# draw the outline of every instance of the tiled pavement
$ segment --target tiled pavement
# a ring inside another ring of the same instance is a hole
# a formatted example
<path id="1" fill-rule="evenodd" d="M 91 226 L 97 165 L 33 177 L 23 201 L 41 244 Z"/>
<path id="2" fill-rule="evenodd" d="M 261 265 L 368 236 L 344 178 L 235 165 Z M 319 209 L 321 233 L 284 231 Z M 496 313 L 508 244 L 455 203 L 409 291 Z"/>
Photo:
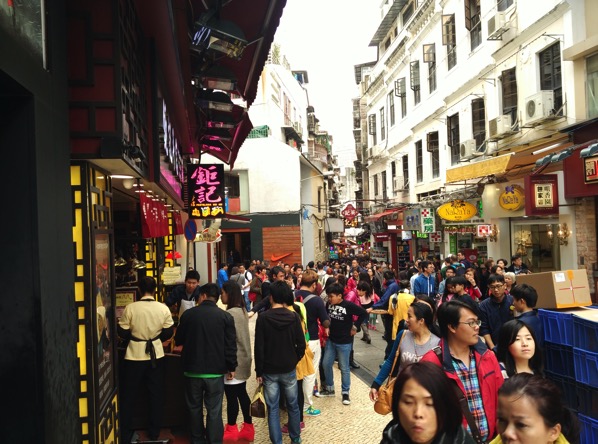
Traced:
<path id="1" fill-rule="evenodd" d="M 354 347 L 355 359 L 362 367 L 351 371 L 351 405 L 347 406 L 342 404 L 340 390 L 340 372 L 335 363 L 334 370 L 334 376 L 337 396 L 330 398 L 314 398 L 314 407 L 321 410 L 322 414 L 316 417 L 304 417 L 306 426 L 301 435 L 303 443 L 312 444 L 326 443 L 331 444 L 378 444 L 381 439 L 381 433 L 385 426 L 391 419 L 391 415 L 385 416 L 378 415 L 373 409 L 373 404 L 369 399 L 369 386 L 379 369 L 379 365 L 382 361 L 385 345 L 382 339 L 382 331 L 370 331 L 372 343 L 368 344 L 360 340 L 362 336 L 361 332 L 356 335 Z M 269 443 L 267 419 L 254 418 L 253 422 L 256 430 L 255 443 L 262 444 Z M 170 444 L 185 444 L 189 442 L 188 437 L 179 435 L 175 436 L 168 434 L 173 439 Z M 256 387 L 256 380 L 253 376 L 247 383 L 249 396 L 252 396 Z M 252 344 L 256 317 L 252 317 L 249 322 Z M 286 413 L 281 411 L 281 423 L 286 422 Z M 226 397 L 223 406 L 224 421 L 226 421 Z M 290 437 L 284 436 L 283 443 L 290 442 Z M 242 424 L 242 416 L 239 414 L 238 424 Z M 377 325 L 382 329 L 381 320 Z"/>
<path id="2" fill-rule="evenodd" d="M 355 360 L 361 365 L 362 369 L 352 370 L 350 395 L 352 404 L 348 406 L 342 405 L 340 390 L 340 371 L 334 366 L 334 377 L 336 388 L 336 397 L 328 398 L 314 398 L 314 406 L 322 411 L 322 415 L 315 417 L 305 417 L 306 426 L 301 435 L 304 443 L 357 444 L 378 444 L 381 439 L 382 430 L 391 419 L 391 415 L 385 416 L 378 415 L 373 409 L 373 404 L 369 399 L 369 386 L 378 369 L 383 357 L 385 343 L 381 337 L 383 332 L 371 331 L 372 343 L 368 345 L 360 340 L 362 333 L 357 334 L 354 347 L 355 353 Z M 266 419 L 254 419 L 256 434 L 255 443 L 269 443 L 267 424 Z M 248 392 L 252 395 L 256 386 L 255 377 L 248 381 Z M 253 336 L 255 317 L 250 320 L 250 330 Z M 285 437 L 284 442 L 290 442 L 289 438 Z M 286 412 L 281 413 L 286 420 Z M 381 320 L 377 325 L 381 326 Z"/>

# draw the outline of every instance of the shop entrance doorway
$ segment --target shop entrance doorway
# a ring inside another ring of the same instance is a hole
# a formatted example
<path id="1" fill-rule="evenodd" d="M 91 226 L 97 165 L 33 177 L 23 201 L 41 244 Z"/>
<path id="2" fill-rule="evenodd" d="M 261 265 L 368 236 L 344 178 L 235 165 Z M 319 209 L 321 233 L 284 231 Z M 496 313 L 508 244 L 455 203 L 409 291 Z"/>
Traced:
<path id="1" fill-rule="evenodd" d="M 523 261 L 532 272 L 543 272 L 561 270 L 561 263 L 560 246 L 558 240 L 549 237 L 549 231 L 556 232 L 555 226 L 558 226 L 559 221 L 555 219 L 537 219 L 533 220 L 511 220 L 511 230 L 512 254 L 518 254 L 522 256 Z"/>
<path id="2" fill-rule="evenodd" d="M 251 261 L 251 249 L 250 232 L 248 228 L 247 231 L 239 231 L 223 232 L 220 244 L 220 262 L 237 265 L 242 263 L 244 264 Z"/>

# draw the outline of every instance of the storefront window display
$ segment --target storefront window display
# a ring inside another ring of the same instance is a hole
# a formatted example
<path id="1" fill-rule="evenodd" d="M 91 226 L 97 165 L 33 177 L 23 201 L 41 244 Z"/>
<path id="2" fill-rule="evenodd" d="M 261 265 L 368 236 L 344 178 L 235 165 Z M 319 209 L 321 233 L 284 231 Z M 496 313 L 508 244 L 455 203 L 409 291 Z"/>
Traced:
<path id="1" fill-rule="evenodd" d="M 558 221 L 551 219 L 537 219 L 533 220 L 514 220 L 511 224 L 511 228 L 512 254 L 518 254 L 522 256 L 523 261 L 532 272 L 542 272 L 560 270 L 561 265 L 560 246 L 558 241 L 549 237 L 550 226 L 553 232 L 557 232 Z"/>

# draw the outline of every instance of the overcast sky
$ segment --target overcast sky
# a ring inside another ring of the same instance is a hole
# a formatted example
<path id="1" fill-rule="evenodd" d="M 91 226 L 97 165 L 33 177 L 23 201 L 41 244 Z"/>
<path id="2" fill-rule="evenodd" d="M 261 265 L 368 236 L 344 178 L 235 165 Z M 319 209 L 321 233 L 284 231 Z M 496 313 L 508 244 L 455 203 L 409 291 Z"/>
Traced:
<path id="1" fill-rule="evenodd" d="M 320 128 L 329 132 L 334 138 L 334 151 L 344 158 L 342 152 L 354 152 L 352 112 L 352 99 L 359 95 L 354 75 L 354 65 L 374 61 L 376 56 L 376 49 L 368 46 L 380 22 L 380 0 L 287 0 L 274 41 L 281 45 L 281 52 L 285 55 L 293 70 L 308 70 L 309 81 L 308 88 L 310 105 L 314 106 L 316 115 L 320 122 Z"/>

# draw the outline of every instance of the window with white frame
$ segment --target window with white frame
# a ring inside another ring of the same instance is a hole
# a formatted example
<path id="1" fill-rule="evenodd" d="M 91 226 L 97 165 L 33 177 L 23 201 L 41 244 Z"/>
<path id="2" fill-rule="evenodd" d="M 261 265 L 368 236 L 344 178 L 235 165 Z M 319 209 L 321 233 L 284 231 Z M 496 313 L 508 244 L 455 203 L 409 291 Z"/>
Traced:
<path id="1" fill-rule="evenodd" d="M 560 42 L 558 42 L 539 53 L 540 73 L 540 82 L 541 90 L 553 90 L 554 98 L 553 102 L 555 110 L 562 116 L 563 97 L 562 86 L 561 57 Z"/>
<path id="2" fill-rule="evenodd" d="M 598 117 L 598 54 L 591 56 L 586 59 L 587 85 L 587 98 L 588 118 L 593 118 Z"/>
<path id="3" fill-rule="evenodd" d="M 402 158 L 402 163 L 403 183 L 403 190 L 405 190 L 409 189 L 409 172 L 408 155 L 403 155 Z"/>
<path id="4" fill-rule="evenodd" d="M 406 81 L 405 77 L 401 77 L 395 81 L 395 96 L 399 97 L 401 105 L 401 116 L 402 118 L 406 117 L 407 113 L 406 90 Z"/>
<path id="5" fill-rule="evenodd" d="M 515 68 L 511 68 L 511 69 L 503 71 L 500 77 L 502 93 L 502 115 L 511 115 L 511 123 L 514 124 L 517 120 L 517 114 L 518 106 L 517 102 L 518 98 L 518 92 L 516 74 Z"/>
<path id="6" fill-rule="evenodd" d="M 438 131 L 427 133 L 427 150 L 430 154 L 430 156 L 432 175 L 433 178 L 438 178 L 440 174 L 439 149 L 439 135 Z"/>
<path id="7" fill-rule="evenodd" d="M 381 141 L 385 140 L 386 136 L 385 114 L 384 108 L 385 107 L 381 107 L 379 112 L 380 116 L 380 137 Z"/>
<path id="8" fill-rule="evenodd" d="M 420 103 L 421 99 L 420 78 L 420 74 L 419 61 L 414 61 L 410 63 L 410 86 L 414 93 L 414 104 L 416 105 Z"/>
<path id="9" fill-rule="evenodd" d="M 376 114 L 370 114 L 368 117 L 368 132 L 372 137 L 372 144 L 375 145 L 377 144 L 376 119 Z"/>
<path id="10" fill-rule="evenodd" d="M 416 179 L 417 183 L 421 183 L 423 180 L 423 152 L 422 141 L 420 140 L 415 142 L 416 165 Z"/>
<path id="11" fill-rule="evenodd" d="M 472 51 L 481 44 L 482 29 L 481 22 L 481 17 L 480 0 L 465 0 L 465 26 L 470 34 L 470 42 Z"/>
<path id="12" fill-rule="evenodd" d="M 451 165 L 455 165 L 459 163 L 460 159 L 460 146 L 459 113 L 447 117 L 446 124 L 447 122 L 447 143 L 450 148 L 451 156 Z"/>
<path id="13" fill-rule="evenodd" d="M 448 70 L 451 70 L 457 63 L 456 41 L 455 14 L 451 14 L 449 15 L 442 15 L 442 37 L 443 45 L 447 47 L 447 62 Z"/>
<path id="14" fill-rule="evenodd" d="M 394 126 L 395 122 L 395 111 L 394 96 L 393 92 L 388 93 L 389 113 L 390 127 Z"/>
<path id="15" fill-rule="evenodd" d="M 471 103 L 473 136 L 476 142 L 476 148 L 479 149 L 485 141 L 486 137 L 486 128 L 485 107 L 484 98 L 475 98 Z"/>

